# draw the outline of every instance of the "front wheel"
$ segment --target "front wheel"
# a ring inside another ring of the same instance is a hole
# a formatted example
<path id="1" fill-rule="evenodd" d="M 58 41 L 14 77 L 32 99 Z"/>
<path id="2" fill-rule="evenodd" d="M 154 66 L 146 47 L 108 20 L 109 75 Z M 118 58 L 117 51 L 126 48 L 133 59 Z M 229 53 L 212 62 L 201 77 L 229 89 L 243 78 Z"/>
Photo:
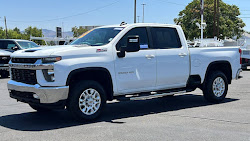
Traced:
<path id="1" fill-rule="evenodd" d="M 106 103 L 106 95 L 105 91 L 101 85 L 98 82 L 89 80 L 84 80 L 86 81 L 81 81 L 77 83 L 73 86 L 70 89 L 69 100 L 68 98 L 67 108 L 76 119 L 80 121 L 87 120 L 92 120 L 98 117 L 101 113 Z"/>
<path id="2" fill-rule="evenodd" d="M 227 94 L 228 88 L 228 82 L 227 78 L 223 72 L 219 71 L 214 71 L 209 74 L 204 85 L 203 92 L 204 98 L 208 101 L 214 103 L 218 103 L 224 100 Z"/>

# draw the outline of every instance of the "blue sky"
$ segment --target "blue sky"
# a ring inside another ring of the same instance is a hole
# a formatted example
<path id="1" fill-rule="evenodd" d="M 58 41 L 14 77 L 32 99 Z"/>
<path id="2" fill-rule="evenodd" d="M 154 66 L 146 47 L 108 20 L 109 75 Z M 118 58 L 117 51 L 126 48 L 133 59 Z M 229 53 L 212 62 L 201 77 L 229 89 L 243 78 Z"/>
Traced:
<path id="1" fill-rule="evenodd" d="M 55 30 L 56 26 L 63 26 L 65 31 L 70 31 L 73 26 L 96 25 L 101 25 L 118 24 L 122 21 L 129 23 L 133 23 L 133 8 L 134 0 L 67 0 L 0 0 L 1 7 L 0 10 L 0 26 L 4 28 L 3 17 L 6 15 L 7 19 L 8 28 L 12 28 L 17 27 L 23 30 L 30 25 L 45 29 Z M 145 10 L 145 22 L 156 23 L 165 23 L 174 24 L 173 19 L 177 17 L 179 12 L 184 9 L 186 5 L 193 0 L 137 0 L 137 15 L 140 16 L 140 22 L 142 18 L 142 3 L 146 3 Z M 238 5 L 236 6 L 240 7 L 242 15 L 241 17 L 250 17 L 250 0 L 224 0 L 225 3 Z M 245 30 L 250 31 L 250 18 L 242 18 L 246 24 Z"/>

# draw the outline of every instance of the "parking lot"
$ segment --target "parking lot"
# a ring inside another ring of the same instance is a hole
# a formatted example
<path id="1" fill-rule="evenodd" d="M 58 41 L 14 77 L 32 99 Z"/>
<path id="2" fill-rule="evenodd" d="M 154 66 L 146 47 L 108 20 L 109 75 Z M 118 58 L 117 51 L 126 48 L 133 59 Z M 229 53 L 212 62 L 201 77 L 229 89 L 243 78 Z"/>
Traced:
<path id="1" fill-rule="evenodd" d="M 250 70 L 242 72 L 243 78 L 232 83 L 229 87 L 227 98 L 223 103 L 217 104 L 212 104 L 205 101 L 200 90 L 195 91 L 184 95 L 177 95 L 173 97 L 168 97 L 141 101 L 113 102 L 108 103 L 105 110 L 100 118 L 94 122 L 79 123 L 74 121 L 66 110 L 49 112 L 50 113 L 37 113 L 26 104 L 18 102 L 10 98 L 7 89 L 6 84 L 9 79 L 0 79 L 0 88 L 1 92 L 0 97 L 0 140 L 23 140 L 27 141 L 42 140 L 126 140 L 193 140 L 198 141 L 205 140 L 250 141 Z"/>

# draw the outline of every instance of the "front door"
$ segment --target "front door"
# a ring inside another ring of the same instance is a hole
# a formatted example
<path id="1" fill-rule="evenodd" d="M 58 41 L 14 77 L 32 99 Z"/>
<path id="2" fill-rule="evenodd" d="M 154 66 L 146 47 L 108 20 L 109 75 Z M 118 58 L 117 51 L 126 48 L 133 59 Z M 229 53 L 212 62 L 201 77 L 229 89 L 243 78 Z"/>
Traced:
<path id="1" fill-rule="evenodd" d="M 132 93 L 150 90 L 151 89 L 155 87 L 156 81 L 156 54 L 155 50 L 150 48 L 147 31 L 148 30 L 144 27 L 138 27 L 132 29 L 122 37 L 120 41 L 118 42 L 116 46 L 116 47 L 118 51 L 120 46 L 126 46 L 127 42 L 127 37 L 131 35 L 138 35 L 139 37 L 140 44 L 141 50 L 137 52 L 126 52 L 126 54 L 124 58 L 120 58 L 116 57 L 115 65 L 118 90 L 120 94 Z"/>

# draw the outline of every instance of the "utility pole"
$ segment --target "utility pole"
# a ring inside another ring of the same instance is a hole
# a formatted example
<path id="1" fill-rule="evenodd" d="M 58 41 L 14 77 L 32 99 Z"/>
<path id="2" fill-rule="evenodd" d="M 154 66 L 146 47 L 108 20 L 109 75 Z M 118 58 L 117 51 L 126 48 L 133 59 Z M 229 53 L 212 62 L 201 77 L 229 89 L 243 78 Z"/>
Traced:
<path id="1" fill-rule="evenodd" d="M 137 22 L 139 23 L 139 20 L 140 16 L 137 16 L 138 20 Z"/>
<path id="2" fill-rule="evenodd" d="M 204 34 L 203 36 L 203 30 L 205 25 L 204 24 L 204 15 L 203 17 L 204 11 L 204 0 L 201 0 L 201 42 L 203 39 Z"/>
<path id="3" fill-rule="evenodd" d="M 136 0 L 134 0 L 134 23 L 136 23 Z"/>
<path id="4" fill-rule="evenodd" d="M 216 11 L 217 11 L 216 4 L 216 0 L 214 0 L 214 11 L 213 24 L 213 36 L 216 36 L 216 14 L 217 16 Z"/>
<path id="5" fill-rule="evenodd" d="M 7 27 L 6 16 L 4 16 L 5 25 L 6 33 L 6 37 L 8 40 L 8 34 Z"/>
<path id="6" fill-rule="evenodd" d="M 219 34 L 219 23 L 220 13 L 219 6 L 220 8 L 219 4 L 220 0 L 217 0 L 217 35 L 218 39 L 220 35 Z"/>
<path id="7" fill-rule="evenodd" d="M 143 7 L 143 12 L 142 23 L 144 23 L 144 6 L 147 5 L 143 3 L 142 5 Z"/>

